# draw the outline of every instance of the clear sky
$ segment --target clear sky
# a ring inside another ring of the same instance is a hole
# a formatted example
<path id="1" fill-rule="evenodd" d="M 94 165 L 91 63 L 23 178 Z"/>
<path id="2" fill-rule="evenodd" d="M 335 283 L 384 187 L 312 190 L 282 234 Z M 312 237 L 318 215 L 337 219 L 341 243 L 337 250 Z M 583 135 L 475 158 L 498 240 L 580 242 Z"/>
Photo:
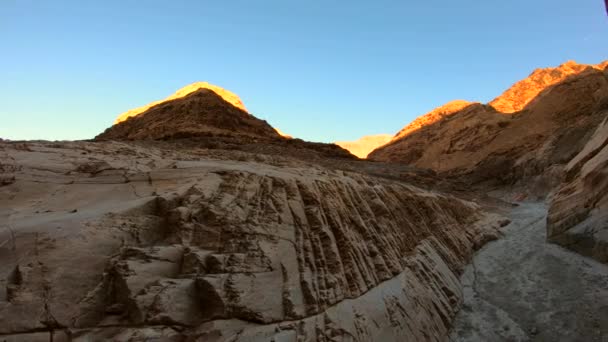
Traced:
<path id="1" fill-rule="evenodd" d="M 14 139 L 76 139 L 91 138 L 109 126 L 120 112 L 166 97 L 183 86 L 196 81 L 207 81 L 237 93 L 252 113 L 289 134 L 311 141 L 353 140 L 363 135 L 396 132 L 416 117 L 450 100 L 461 99 L 487 102 L 537 67 L 555 66 L 570 59 L 583 63 L 597 63 L 608 58 L 608 21 L 603 0 L 411 1 L 243 0 L 220 1 L 120 0 L 89 1 L 77 0 L 0 0 L 0 137 Z"/>

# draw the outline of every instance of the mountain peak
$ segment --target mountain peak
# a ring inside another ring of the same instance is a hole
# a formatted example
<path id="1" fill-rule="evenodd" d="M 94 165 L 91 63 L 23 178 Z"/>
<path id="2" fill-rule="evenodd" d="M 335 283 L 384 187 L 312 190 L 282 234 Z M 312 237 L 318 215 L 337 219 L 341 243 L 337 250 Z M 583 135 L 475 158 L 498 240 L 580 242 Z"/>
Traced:
<path id="1" fill-rule="evenodd" d="M 225 101 L 245 112 L 248 112 L 242 101 L 236 94 L 221 87 L 205 82 L 195 82 L 179 89 L 172 95 L 162 100 L 156 101 L 140 107 L 130 110 L 119 115 L 113 124 L 117 124 L 131 117 L 136 116 L 148 110 L 152 107 L 165 102 L 177 99 L 182 98 L 200 89 L 207 89 L 212 91 L 221 97 Z"/>
<path id="2" fill-rule="evenodd" d="M 580 64 L 573 60 L 570 60 L 556 67 L 535 69 L 527 78 L 517 82 L 498 97 L 491 101 L 489 104 L 499 111 L 505 113 L 514 113 L 522 110 L 545 89 L 562 81 L 571 76 L 579 74 L 589 69 L 589 68 L 602 70 L 606 67 L 606 62 L 596 65 Z"/>
<path id="3" fill-rule="evenodd" d="M 202 82 L 198 82 L 182 88 L 167 98 L 126 112 L 117 118 L 116 123 L 101 134 L 96 137 L 97 140 L 164 140 L 173 138 L 230 136 L 239 141 L 248 141 L 249 137 L 278 138 L 279 134 L 265 121 L 259 119 L 248 113 L 239 98 L 233 93 L 222 88 Z"/>

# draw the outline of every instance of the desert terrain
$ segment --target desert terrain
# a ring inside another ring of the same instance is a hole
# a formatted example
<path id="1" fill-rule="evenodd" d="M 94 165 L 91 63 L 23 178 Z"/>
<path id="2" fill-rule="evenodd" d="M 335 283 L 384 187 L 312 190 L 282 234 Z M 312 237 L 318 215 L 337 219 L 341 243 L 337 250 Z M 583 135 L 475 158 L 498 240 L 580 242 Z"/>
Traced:
<path id="1" fill-rule="evenodd" d="M 367 136 L 355 142 L 317 143 L 286 136 L 269 123 L 252 115 L 236 94 L 203 81 L 188 85 L 167 98 L 117 115 L 114 125 L 87 141 L 0 141 L 0 341 L 298 341 L 605 341 L 608 333 L 608 61 L 591 66 L 570 61 L 556 67 L 538 69 L 487 104 L 456 100 L 425 114 L 392 135 Z"/>

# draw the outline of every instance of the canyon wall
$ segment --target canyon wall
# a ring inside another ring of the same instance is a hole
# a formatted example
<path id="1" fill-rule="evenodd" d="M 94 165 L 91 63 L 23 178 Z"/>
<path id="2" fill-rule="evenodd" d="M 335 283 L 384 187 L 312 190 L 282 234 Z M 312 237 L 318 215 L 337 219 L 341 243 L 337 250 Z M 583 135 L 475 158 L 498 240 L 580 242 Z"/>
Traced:
<path id="1" fill-rule="evenodd" d="M 244 154 L 240 160 L 219 159 L 179 150 L 116 142 L 28 143 L 1 143 L 2 165 L 0 252 L 4 261 L 0 268 L 0 335 L 8 341 L 50 340 L 54 341 L 131 340 L 160 337 L 170 340 L 233 341 L 327 341 L 339 339 L 358 341 L 380 340 L 385 341 L 444 341 L 463 294 L 457 278 L 475 249 L 498 236 L 498 227 L 506 221 L 471 202 L 399 182 L 311 165 L 304 167 L 292 159 Z"/>
<path id="2" fill-rule="evenodd" d="M 547 239 L 608 264 L 608 118 L 606 119 L 598 128 L 584 148 L 566 167 L 566 179 L 551 198 L 549 212 L 547 220 Z M 608 117 L 608 112 L 604 113 Z"/>

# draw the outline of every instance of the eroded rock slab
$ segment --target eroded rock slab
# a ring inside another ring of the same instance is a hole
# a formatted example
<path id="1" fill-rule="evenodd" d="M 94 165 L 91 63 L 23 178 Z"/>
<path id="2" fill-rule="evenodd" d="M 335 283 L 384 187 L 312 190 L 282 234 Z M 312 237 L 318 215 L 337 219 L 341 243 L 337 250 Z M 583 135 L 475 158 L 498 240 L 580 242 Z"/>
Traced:
<path id="1" fill-rule="evenodd" d="M 0 335 L 9 336 L 66 332 L 74 340 L 134 340 L 149 338 L 212 341 L 313 341 L 348 340 L 361 341 L 444 340 L 463 296 L 458 277 L 473 251 L 497 236 L 502 217 L 486 212 L 474 203 L 404 183 L 321 167 L 283 161 L 280 166 L 257 162 L 253 156 L 239 161 L 214 159 L 142 145 L 108 142 L 92 143 L 76 142 L 59 144 L 31 143 L 25 147 L 2 143 L 1 147 L 15 181 L 0 188 L 3 229 L 0 233 L 1 284 L 6 290 L 0 298 Z"/>

